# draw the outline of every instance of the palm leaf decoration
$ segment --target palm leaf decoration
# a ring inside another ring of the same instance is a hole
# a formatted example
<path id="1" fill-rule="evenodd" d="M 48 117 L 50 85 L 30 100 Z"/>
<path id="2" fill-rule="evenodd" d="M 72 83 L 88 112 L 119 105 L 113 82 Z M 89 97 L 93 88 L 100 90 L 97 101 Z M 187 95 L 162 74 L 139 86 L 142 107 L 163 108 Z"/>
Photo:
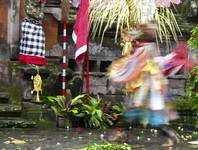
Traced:
<path id="1" fill-rule="evenodd" d="M 90 22 L 92 31 L 91 34 L 93 38 L 97 35 L 102 37 L 101 41 L 103 41 L 104 34 L 107 30 L 113 27 L 116 29 L 115 38 L 116 43 L 119 33 L 123 31 L 124 27 L 129 29 L 135 27 L 139 24 L 141 23 L 141 4 L 142 0 L 91 0 L 90 7 Z M 170 8 L 162 7 L 155 7 L 155 11 L 154 20 L 157 22 L 158 26 L 158 36 L 161 42 L 163 42 L 164 38 L 167 43 L 173 37 L 174 40 L 177 41 L 177 34 L 179 33 L 181 34 L 180 30 L 174 15 L 171 9 Z"/>
<path id="2" fill-rule="evenodd" d="M 99 37 L 100 36 L 102 35 L 102 39 L 103 41 L 104 34 L 107 30 L 113 26 L 116 26 L 116 30 L 115 39 L 117 42 L 117 39 L 119 31 L 122 31 L 124 27 L 130 28 L 131 25 L 139 23 L 140 19 L 140 13 L 138 9 L 137 9 L 133 0 L 92 0 L 90 6 L 91 10 L 90 11 L 90 20 L 92 27 L 92 35 L 94 38 L 97 32 Z"/>
<path id="3" fill-rule="evenodd" d="M 158 36 L 160 40 L 160 42 L 166 41 L 166 44 L 169 44 L 172 37 L 176 42 L 179 39 L 177 38 L 178 32 L 181 36 L 181 32 L 176 20 L 176 19 L 172 10 L 168 8 L 166 8 L 160 7 L 162 8 L 158 8 L 158 10 L 156 12 L 154 17 L 158 25 Z"/>

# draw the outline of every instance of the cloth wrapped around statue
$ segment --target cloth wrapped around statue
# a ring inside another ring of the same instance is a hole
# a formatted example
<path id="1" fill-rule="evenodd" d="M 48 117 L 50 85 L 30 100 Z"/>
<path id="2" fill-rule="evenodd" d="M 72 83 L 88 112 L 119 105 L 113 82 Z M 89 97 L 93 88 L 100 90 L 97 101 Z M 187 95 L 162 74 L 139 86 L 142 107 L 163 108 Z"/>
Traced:
<path id="1" fill-rule="evenodd" d="M 45 56 L 45 36 L 42 25 L 41 20 L 42 20 L 44 16 L 44 12 L 43 12 L 45 1 L 39 0 L 26 0 L 26 6 L 25 8 L 27 17 L 23 20 L 21 27 L 21 36 L 19 54 L 19 62 L 27 64 L 42 65 L 43 65 L 46 63 Z"/>
<path id="2" fill-rule="evenodd" d="M 22 31 L 20 44 L 19 61 L 26 64 L 44 65 L 46 63 L 45 60 L 45 36 L 43 30 L 43 28 L 38 21 L 35 20 L 30 18 L 25 18 L 23 22 L 22 23 Z"/>

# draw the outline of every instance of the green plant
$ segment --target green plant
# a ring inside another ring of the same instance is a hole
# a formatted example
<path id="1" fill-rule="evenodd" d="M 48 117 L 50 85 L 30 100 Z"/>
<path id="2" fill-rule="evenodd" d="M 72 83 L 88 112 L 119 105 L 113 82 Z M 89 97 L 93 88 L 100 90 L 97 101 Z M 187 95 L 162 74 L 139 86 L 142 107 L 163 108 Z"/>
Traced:
<path id="1" fill-rule="evenodd" d="M 184 98 L 179 97 L 181 98 L 177 98 L 173 101 L 175 102 L 173 103 L 176 109 L 179 110 L 193 110 L 194 108 L 194 101 L 191 99 L 186 98 L 188 97 L 182 97 Z"/>
<path id="2" fill-rule="evenodd" d="M 198 26 L 196 26 L 191 32 L 191 36 L 189 40 L 188 39 L 188 44 L 191 49 L 194 50 L 198 50 Z"/>
<path id="3" fill-rule="evenodd" d="M 63 96 L 46 96 L 43 101 L 51 107 L 51 108 L 57 116 L 65 117 L 67 112 L 69 111 L 69 108 L 66 103 L 66 98 Z"/>
<path id="4" fill-rule="evenodd" d="M 110 102 L 106 103 L 104 103 L 103 108 L 104 116 L 103 114 L 103 119 L 107 124 L 111 126 L 112 125 L 121 117 L 124 110 L 124 107 L 122 103 L 119 103 L 113 104 Z"/>
<path id="5" fill-rule="evenodd" d="M 198 112 L 198 66 L 194 67 L 192 71 L 189 73 L 187 81 L 186 89 L 186 93 L 187 93 L 185 97 L 181 98 L 180 96 L 180 98 L 176 98 L 174 102 L 174 106 L 175 105 L 177 109 L 181 109 L 182 111 L 182 109 L 193 110 L 197 112 Z"/>
<path id="6" fill-rule="evenodd" d="M 186 100 L 191 107 L 195 112 L 197 114 L 196 117 L 196 127 L 198 127 L 198 64 L 197 66 L 193 68 L 191 72 L 189 73 L 188 78 L 186 90 L 187 92 L 187 100 Z"/>
<path id="7" fill-rule="evenodd" d="M 117 117 L 121 115 L 123 110 L 123 106 L 120 104 L 108 105 L 110 106 L 104 108 L 100 98 L 89 96 L 82 94 L 83 95 L 79 95 L 73 99 L 72 99 L 70 104 L 66 102 L 66 101 L 65 97 L 61 96 L 47 96 L 43 98 L 44 102 L 49 105 L 56 115 L 63 117 L 69 117 L 69 118 L 72 123 L 71 118 L 75 121 L 79 120 L 80 117 L 83 121 L 85 126 L 88 127 L 101 128 L 105 128 L 109 126 L 107 125 L 113 125 L 113 122 L 119 118 Z"/>
<path id="8" fill-rule="evenodd" d="M 123 111 L 124 111 L 124 107 L 122 103 L 117 103 L 119 104 L 114 104 L 112 107 L 112 114 L 113 116 L 117 115 L 118 116 L 122 115 Z"/>
<path id="9" fill-rule="evenodd" d="M 80 95 L 71 100 L 71 107 L 70 111 L 74 117 L 78 117 L 83 118 L 84 123 L 86 127 L 93 127 L 106 128 L 110 125 L 113 125 L 114 121 L 118 119 L 118 117 L 122 114 L 123 110 L 123 108 L 122 104 L 116 104 L 112 105 L 110 102 L 106 103 L 102 103 L 102 99 L 84 95 Z"/>
<path id="10" fill-rule="evenodd" d="M 197 104 L 198 100 L 198 64 L 197 66 L 193 68 L 193 70 L 189 73 L 188 77 L 187 88 L 187 93 L 188 99 L 192 99 L 196 101 Z"/>
<path id="11" fill-rule="evenodd" d="M 188 114 L 186 117 L 185 115 L 183 116 L 188 118 L 193 117 L 191 116 L 196 117 L 193 119 L 191 119 L 191 120 L 196 127 L 198 128 L 198 66 L 195 66 L 192 71 L 189 73 L 187 83 L 186 90 L 187 94 L 186 97 L 182 98 L 179 98 L 174 101 L 174 103 L 177 109 L 181 111 L 179 112 L 185 113 L 187 110 Z M 195 115 L 195 116 L 191 114 L 192 113 L 197 115 Z M 190 115 L 189 116 L 189 112 L 191 112 Z M 195 123 L 193 120 L 195 119 Z"/>
<path id="12" fill-rule="evenodd" d="M 77 150 L 131 150 L 131 146 L 125 143 L 123 144 L 115 144 L 105 143 L 107 144 L 103 144 L 97 145 L 99 144 L 94 144 L 88 145 L 88 146 L 84 148 L 76 149 Z"/>
<path id="13" fill-rule="evenodd" d="M 103 119 L 102 121 L 103 112 L 101 108 L 100 103 L 101 100 L 90 96 L 83 95 L 79 95 L 71 101 L 71 110 L 70 110 L 73 114 L 74 116 L 78 117 L 82 117 L 84 121 L 86 127 L 100 127 L 104 126 L 102 124 Z"/>

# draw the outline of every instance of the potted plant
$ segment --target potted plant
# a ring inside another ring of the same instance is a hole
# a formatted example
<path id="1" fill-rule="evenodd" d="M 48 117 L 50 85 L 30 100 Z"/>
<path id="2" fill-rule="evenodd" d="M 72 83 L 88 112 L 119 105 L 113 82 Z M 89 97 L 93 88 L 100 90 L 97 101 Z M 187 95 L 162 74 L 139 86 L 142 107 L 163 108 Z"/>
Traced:
<path id="1" fill-rule="evenodd" d="M 57 127 L 66 127 L 67 124 L 66 121 L 70 121 L 69 120 L 67 116 L 69 112 L 69 106 L 66 102 L 66 98 L 63 96 L 47 96 L 44 100 L 45 103 L 49 105 L 56 115 L 57 117 Z"/>

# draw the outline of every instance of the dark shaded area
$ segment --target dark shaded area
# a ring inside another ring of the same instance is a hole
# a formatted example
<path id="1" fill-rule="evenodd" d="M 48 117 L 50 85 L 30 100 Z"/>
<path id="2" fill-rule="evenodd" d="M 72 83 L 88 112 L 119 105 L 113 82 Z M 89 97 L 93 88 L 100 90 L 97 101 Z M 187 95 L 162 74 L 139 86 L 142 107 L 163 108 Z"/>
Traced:
<path id="1" fill-rule="evenodd" d="M 100 72 L 106 72 L 107 70 L 107 69 L 111 63 L 111 61 L 101 61 L 100 70 Z"/>
<path id="2" fill-rule="evenodd" d="M 62 0 L 47 0 L 46 3 L 46 7 L 60 7 L 61 1 Z"/>
<path id="3" fill-rule="evenodd" d="M 30 80 L 33 75 L 34 77 L 37 73 L 37 70 L 34 68 L 21 68 L 21 70 L 24 76 L 23 76 L 25 80 Z M 50 72 L 48 69 L 39 69 L 39 74 L 40 74 L 42 78 L 47 78 L 49 76 Z"/>

